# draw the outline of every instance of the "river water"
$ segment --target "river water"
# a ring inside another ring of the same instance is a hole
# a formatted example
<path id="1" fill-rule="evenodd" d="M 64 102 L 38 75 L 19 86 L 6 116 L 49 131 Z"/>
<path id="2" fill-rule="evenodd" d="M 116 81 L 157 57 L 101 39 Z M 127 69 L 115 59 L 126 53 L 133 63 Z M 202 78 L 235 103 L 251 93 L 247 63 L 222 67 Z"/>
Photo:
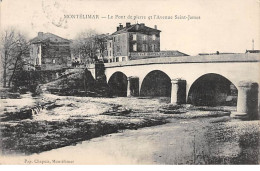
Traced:
<path id="1" fill-rule="evenodd" d="M 233 119 L 228 116 L 222 116 L 220 117 L 214 117 L 182 118 L 173 118 L 169 119 L 170 123 L 162 125 L 143 128 L 136 130 L 123 130 L 119 133 L 115 133 L 92 139 L 87 141 L 79 142 L 75 145 L 68 146 L 40 153 L 27 156 L 19 155 L 2 156 L 2 163 L 29 164 L 259 164 L 259 145 L 260 121 L 242 121 Z M 101 112 L 110 104 L 121 104 L 138 111 L 143 110 L 148 111 L 152 111 L 161 104 L 166 103 L 166 101 L 155 99 L 119 98 L 91 98 L 69 97 L 59 97 L 61 103 L 75 102 L 73 107 L 77 109 L 78 114 L 85 108 L 83 104 L 87 103 L 93 107 Z M 36 117 L 35 120 L 41 120 L 45 117 Z M 48 98 L 54 98 L 51 94 Z M 101 103 L 105 106 L 100 107 Z M 64 109 L 60 109 L 59 111 L 64 111 Z M 58 119 L 62 119 L 59 115 Z"/>

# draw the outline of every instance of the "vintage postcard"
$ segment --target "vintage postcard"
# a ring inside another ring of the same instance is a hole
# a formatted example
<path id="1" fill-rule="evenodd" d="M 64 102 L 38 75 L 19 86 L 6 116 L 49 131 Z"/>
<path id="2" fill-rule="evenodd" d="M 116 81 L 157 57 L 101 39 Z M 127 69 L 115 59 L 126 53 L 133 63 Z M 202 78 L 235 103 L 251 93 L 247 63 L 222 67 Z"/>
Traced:
<path id="1" fill-rule="evenodd" d="M 224 165 L 249 164 L 258 165 L 260 161 L 259 141 L 260 129 L 259 113 L 260 55 L 260 0 L 255 0 L 130 0 L 0 0 L 0 53 L 1 57 L 0 80 L 0 165 L 16 164 L 23 165 L 165 165 Z"/>

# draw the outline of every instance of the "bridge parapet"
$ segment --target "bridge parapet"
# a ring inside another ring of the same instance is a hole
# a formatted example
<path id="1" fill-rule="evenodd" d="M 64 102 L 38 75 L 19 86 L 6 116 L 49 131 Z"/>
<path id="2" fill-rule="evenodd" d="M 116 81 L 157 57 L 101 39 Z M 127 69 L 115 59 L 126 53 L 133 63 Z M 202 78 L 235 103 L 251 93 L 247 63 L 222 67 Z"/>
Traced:
<path id="1" fill-rule="evenodd" d="M 260 53 L 243 53 L 239 54 L 232 54 L 218 55 L 188 56 L 173 57 L 157 58 L 151 58 L 136 60 L 127 61 L 111 63 L 105 63 L 105 67 L 108 68 L 126 66 L 140 65 L 155 64 L 164 64 L 183 63 L 211 63 L 230 62 L 260 62 Z"/>
<path id="2" fill-rule="evenodd" d="M 253 101 L 256 107 L 258 102 L 258 106 L 260 106 L 259 99 L 260 95 L 259 91 L 254 91 L 244 85 L 242 87 L 240 82 L 243 81 L 248 83 L 253 82 L 260 85 L 259 78 L 260 74 L 259 73 L 260 53 L 243 53 L 239 54 L 225 54 L 219 55 L 197 56 L 166 57 L 164 58 L 152 58 L 120 62 L 110 63 L 105 63 L 105 69 L 104 71 L 108 82 L 113 75 L 120 74 L 129 79 L 121 80 L 121 81 L 125 87 L 125 92 L 126 96 L 137 96 L 142 94 L 141 88 L 154 83 L 151 81 L 145 82 L 145 80 L 154 80 L 154 82 L 161 82 L 152 88 L 156 88 L 160 87 L 160 92 L 164 92 L 168 95 L 171 90 L 171 102 L 178 104 L 184 103 L 187 99 L 192 86 L 200 79 L 205 76 L 210 75 L 205 83 L 210 82 L 210 84 L 205 84 L 201 90 L 204 91 L 204 87 L 216 83 L 219 77 L 214 77 L 211 75 L 217 75 L 233 84 L 238 90 L 239 97 L 237 97 L 240 104 L 238 108 L 238 113 L 256 113 L 254 112 L 248 112 L 247 109 L 257 109 L 247 105 L 248 101 Z M 215 98 L 222 98 L 226 101 L 227 90 L 219 93 Z M 93 64 L 87 67 L 92 73 L 95 79 L 96 68 Z M 229 85 L 223 81 L 219 81 L 223 89 L 229 87 Z M 177 80 L 179 81 L 174 80 L 171 85 L 168 80 L 179 78 L 183 81 Z M 249 95 L 251 94 L 258 95 L 258 97 Z M 170 89 L 166 89 L 167 86 L 172 88 Z M 213 89 L 209 89 L 209 91 L 213 91 Z M 144 90 L 147 92 L 148 88 Z M 131 79 L 133 78 L 139 78 L 137 79 Z M 156 73 L 158 74 L 151 74 L 152 73 Z M 158 73 L 163 73 L 163 75 Z M 258 99 L 257 101 L 253 99 Z"/>

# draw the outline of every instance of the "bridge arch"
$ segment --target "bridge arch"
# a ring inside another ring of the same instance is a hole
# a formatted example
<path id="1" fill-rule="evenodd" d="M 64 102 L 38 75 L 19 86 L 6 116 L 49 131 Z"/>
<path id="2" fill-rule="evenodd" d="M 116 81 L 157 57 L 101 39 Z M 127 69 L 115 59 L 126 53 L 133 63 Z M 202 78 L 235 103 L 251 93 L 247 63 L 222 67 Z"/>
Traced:
<path id="1" fill-rule="evenodd" d="M 112 93 L 114 96 L 125 97 L 127 96 L 127 76 L 122 72 L 118 71 L 114 73 L 113 73 L 110 77 L 108 81 L 108 84 L 112 91 Z"/>
<path id="2" fill-rule="evenodd" d="M 187 92 L 187 103 L 190 103 L 194 105 L 208 106 L 225 105 L 230 105 L 235 106 L 237 102 L 237 98 L 238 92 L 237 86 L 231 80 L 224 76 L 216 73 L 206 73 L 208 74 L 204 74 L 191 83 L 189 88 Z"/>
<path id="3" fill-rule="evenodd" d="M 140 96 L 144 96 L 159 97 L 170 97 L 171 93 L 171 80 L 169 76 L 164 72 L 160 70 L 154 70 L 150 72 L 145 76 L 140 85 Z"/>

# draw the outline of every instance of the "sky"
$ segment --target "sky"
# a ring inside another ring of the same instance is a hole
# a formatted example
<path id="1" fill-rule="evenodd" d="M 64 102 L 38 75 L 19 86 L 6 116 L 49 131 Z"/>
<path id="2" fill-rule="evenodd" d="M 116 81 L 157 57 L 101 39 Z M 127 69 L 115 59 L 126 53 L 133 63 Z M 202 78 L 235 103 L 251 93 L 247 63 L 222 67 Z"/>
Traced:
<path id="1" fill-rule="evenodd" d="M 243 53 L 248 49 L 252 49 L 252 41 L 254 38 L 254 49 L 260 49 L 260 0 L 183 0 L 179 1 L 175 0 L 131 0 L 105 0 L 44 0 L 2 0 L 0 8 L 0 26 L 1 30 L 13 27 L 26 33 L 30 39 L 35 37 L 39 31 L 52 33 L 68 39 L 74 39 L 78 33 L 91 29 L 93 29 L 101 33 L 112 33 L 116 31 L 116 27 L 121 23 L 125 26 L 125 22 L 138 23 L 145 23 L 146 26 L 153 27 L 156 25 L 161 32 L 161 50 L 178 50 L 193 56 L 201 53 L 228 52 Z M 78 19 L 64 18 L 64 15 L 82 15 L 98 15 L 99 19 Z M 200 19 L 176 19 L 175 16 L 190 16 L 194 16 Z M 157 16 L 167 16 L 171 19 L 154 18 Z M 118 14 L 121 18 L 116 17 Z M 114 18 L 107 17 L 112 16 Z"/>

